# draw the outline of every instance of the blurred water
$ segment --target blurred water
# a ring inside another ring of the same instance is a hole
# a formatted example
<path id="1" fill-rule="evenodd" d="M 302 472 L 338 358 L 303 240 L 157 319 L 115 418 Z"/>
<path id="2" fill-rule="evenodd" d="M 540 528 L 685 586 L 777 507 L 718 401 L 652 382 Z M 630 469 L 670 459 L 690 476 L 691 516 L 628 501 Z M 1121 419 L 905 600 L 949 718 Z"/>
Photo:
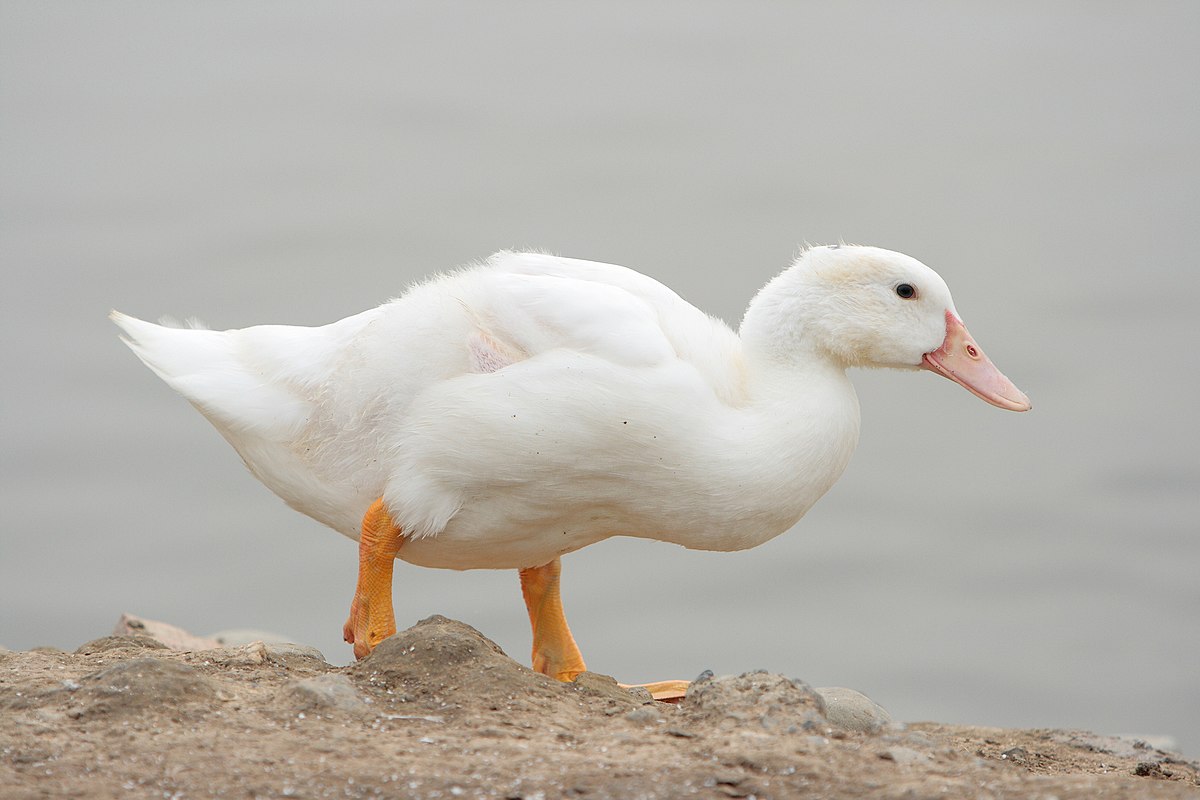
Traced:
<path id="1" fill-rule="evenodd" d="M 1003 414 L 930 374 L 858 374 L 864 436 L 851 470 L 795 531 L 746 554 L 704 554 L 641 541 L 611 540 L 566 559 L 565 602 L 590 666 L 631 681 L 763 668 L 866 691 L 900 718 L 1174 734 L 1193 755 L 1200 746 L 1200 608 L 1195 295 L 1200 286 L 1191 244 L 1199 202 L 1196 4 L 845 4 L 824 8 L 779 4 L 506 4 L 503 13 L 472 4 L 6 4 L 0 5 L 0 258 L 4 270 L 0 581 L 0 644 L 74 646 L 106 632 L 125 609 L 204 632 L 243 625 L 278 630 L 346 661 L 339 634 L 357 568 L 354 544 L 291 512 L 248 476 L 226 443 L 123 348 L 104 316 L 111 306 L 145 317 L 198 315 L 217 328 L 264 322 L 324 323 L 381 302 L 417 277 L 515 246 L 633 265 L 733 323 L 756 288 L 787 263 L 801 240 L 869 242 L 911 253 L 943 272 L 973 333 L 1037 406 L 1030 415 Z M 402 624 L 438 612 L 469 621 L 524 660 L 530 636 L 513 573 L 444 573 L 399 565 L 396 598 Z"/>

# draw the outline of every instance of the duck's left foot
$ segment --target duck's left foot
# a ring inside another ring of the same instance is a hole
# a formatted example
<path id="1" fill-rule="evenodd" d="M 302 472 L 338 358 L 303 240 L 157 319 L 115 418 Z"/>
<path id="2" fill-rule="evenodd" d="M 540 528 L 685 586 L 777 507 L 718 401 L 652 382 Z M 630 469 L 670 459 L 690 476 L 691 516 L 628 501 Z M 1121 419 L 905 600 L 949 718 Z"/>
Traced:
<path id="1" fill-rule="evenodd" d="M 403 536 L 399 528 L 395 526 L 380 498 L 374 503 L 363 518 L 360 546 L 360 563 L 357 585 L 349 616 L 343 628 L 343 640 L 354 645 L 354 653 L 357 660 L 365 657 L 379 642 L 395 633 L 396 629 L 392 599 L 392 583 L 394 560 L 403 542 Z"/>
<path id="2" fill-rule="evenodd" d="M 623 688 L 629 689 L 634 688 L 643 688 L 649 691 L 651 695 L 655 700 L 663 702 L 677 703 L 685 697 L 691 681 L 681 680 L 670 680 L 643 684 L 618 684 Z"/>

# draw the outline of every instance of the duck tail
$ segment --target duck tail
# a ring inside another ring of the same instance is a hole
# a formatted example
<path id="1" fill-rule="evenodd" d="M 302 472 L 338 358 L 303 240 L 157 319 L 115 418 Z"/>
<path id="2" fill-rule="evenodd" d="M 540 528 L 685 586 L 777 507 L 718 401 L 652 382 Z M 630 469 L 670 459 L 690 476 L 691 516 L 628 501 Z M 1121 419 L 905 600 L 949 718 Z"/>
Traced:
<path id="1" fill-rule="evenodd" d="M 243 345 L 247 332 L 256 329 L 222 331 L 154 324 L 114 311 L 109 316 L 123 331 L 122 339 L 149 368 L 196 407 L 228 437 L 231 433 L 250 434 L 275 439 L 289 435 L 304 420 L 309 404 L 288 389 L 287 383 L 266 376 L 262 364 L 249 362 Z"/>
<path id="2" fill-rule="evenodd" d="M 151 323 L 114 310 L 108 316 L 123 332 L 121 338 L 147 367 L 173 387 L 178 379 L 212 370 L 216 364 L 229 357 L 229 347 L 221 333 L 203 329 L 196 322 L 186 328 L 164 319 L 164 324 Z"/>

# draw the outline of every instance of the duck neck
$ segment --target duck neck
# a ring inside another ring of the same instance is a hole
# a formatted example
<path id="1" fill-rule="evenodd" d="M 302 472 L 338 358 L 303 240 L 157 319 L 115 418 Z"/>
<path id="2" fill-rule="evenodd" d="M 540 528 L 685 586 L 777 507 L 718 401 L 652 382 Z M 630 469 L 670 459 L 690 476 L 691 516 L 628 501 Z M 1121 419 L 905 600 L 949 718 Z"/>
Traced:
<path id="1" fill-rule="evenodd" d="M 753 339 L 744 343 L 743 355 L 750 406 L 762 414 L 771 428 L 787 420 L 796 422 L 795 429 L 820 431 L 826 425 L 841 430 L 852 428 L 857 436 L 859 406 L 856 394 L 845 364 L 816 348 L 786 349 L 760 346 Z"/>
<path id="2" fill-rule="evenodd" d="M 819 343 L 826 339 L 819 327 L 822 309 L 811 307 L 811 296 L 795 279 L 794 270 L 786 271 L 766 286 L 750 304 L 740 328 L 752 422 L 745 430 L 761 446 L 754 448 L 778 474 L 779 487 L 786 486 L 801 513 L 831 486 L 847 465 L 858 440 L 860 422 L 858 398 L 847 374 L 847 362 Z"/>
<path id="3" fill-rule="evenodd" d="M 823 310 L 816 306 L 818 302 L 804 284 L 804 275 L 793 266 L 779 274 L 761 289 L 749 304 L 741 323 L 739 333 L 748 369 L 770 384 L 789 376 L 802 377 L 813 372 L 844 375 L 847 363 L 819 343 L 828 337 L 822 337 L 819 324 Z"/>

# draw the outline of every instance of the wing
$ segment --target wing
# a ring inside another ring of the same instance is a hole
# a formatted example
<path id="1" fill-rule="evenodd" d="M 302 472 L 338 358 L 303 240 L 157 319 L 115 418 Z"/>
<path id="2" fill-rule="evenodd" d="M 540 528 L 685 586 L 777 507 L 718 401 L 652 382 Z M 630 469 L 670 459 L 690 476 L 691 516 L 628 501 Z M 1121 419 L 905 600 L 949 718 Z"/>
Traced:
<path id="1" fill-rule="evenodd" d="M 726 324 L 701 312 L 663 284 L 626 267 L 539 254 L 500 252 L 490 258 L 485 266 L 489 291 L 473 303 L 481 328 L 514 345 L 520 353 L 531 355 L 557 348 L 566 348 L 628 366 L 649 366 L 676 359 L 687 363 L 703 376 L 719 399 L 731 405 L 740 405 L 744 395 L 740 340 Z"/>

